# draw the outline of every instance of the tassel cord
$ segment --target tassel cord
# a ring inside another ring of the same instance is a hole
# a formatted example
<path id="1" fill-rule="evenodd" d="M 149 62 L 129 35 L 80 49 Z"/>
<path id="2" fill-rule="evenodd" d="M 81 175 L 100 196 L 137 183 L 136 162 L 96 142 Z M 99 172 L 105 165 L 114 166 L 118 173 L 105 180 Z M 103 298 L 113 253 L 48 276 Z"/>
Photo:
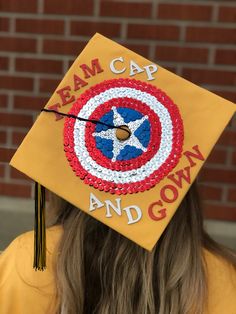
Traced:
<path id="1" fill-rule="evenodd" d="M 106 123 L 98 120 L 92 119 L 87 119 L 73 115 L 74 114 L 67 114 L 62 112 L 56 111 L 58 110 L 49 109 L 43 108 L 45 109 L 41 109 L 41 112 L 50 112 L 61 115 L 62 116 L 71 118 L 76 119 L 80 121 L 90 122 L 94 124 L 100 124 L 106 126 L 110 128 L 120 129 L 126 131 L 131 137 L 131 133 L 130 130 L 127 129 L 122 126 L 116 126 L 109 124 Z"/>
<path id="2" fill-rule="evenodd" d="M 34 262 L 33 266 L 35 270 L 39 270 L 43 271 L 46 267 L 46 236 L 45 215 L 45 188 L 39 184 L 40 183 L 35 182 L 35 219 L 34 240 Z"/>

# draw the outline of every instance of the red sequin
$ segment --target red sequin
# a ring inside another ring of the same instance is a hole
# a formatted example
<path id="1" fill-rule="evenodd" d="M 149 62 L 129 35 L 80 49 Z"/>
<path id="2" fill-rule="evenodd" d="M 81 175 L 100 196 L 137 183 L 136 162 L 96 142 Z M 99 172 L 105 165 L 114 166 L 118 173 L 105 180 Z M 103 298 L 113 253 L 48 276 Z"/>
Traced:
<path id="1" fill-rule="evenodd" d="M 171 152 L 163 164 L 158 169 L 154 169 L 151 175 L 140 181 L 127 183 L 114 183 L 111 177 L 111 181 L 103 180 L 92 175 L 85 170 L 80 163 L 75 153 L 74 146 L 75 145 L 73 133 L 74 131 L 75 119 L 69 118 L 65 119 L 64 132 L 64 149 L 68 160 L 76 175 L 83 179 L 85 183 L 90 185 L 97 189 L 119 195 L 129 193 L 143 192 L 154 186 L 164 178 L 177 164 L 182 154 L 183 140 L 183 123 L 178 108 L 168 96 L 161 90 L 150 84 L 132 79 L 112 79 L 114 80 L 105 81 L 92 87 L 83 93 L 80 97 L 74 104 L 69 113 L 79 116 L 80 111 L 90 98 L 95 96 L 108 89 L 116 87 L 131 87 L 141 91 L 146 92 L 155 97 L 168 111 L 172 121 L 173 131 L 173 142 Z M 125 107 L 137 110 L 144 115 L 147 115 L 151 126 L 151 135 L 147 150 L 139 157 L 124 161 L 119 161 L 113 162 L 103 154 L 100 150 L 96 148 L 96 144 L 94 136 L 92 135 L 95 130 L 95 125 L 89 122 L 86 123 L 85 141 L 84 144 L 87 148 L 90 155 L 99 165 L 108 169 L 119 171 L 126 171 L 134 169 L 138 169 L 147 163 L 155 154 L 159 149 L 162 132 L 160 122 L 158 117 L 148 105 L 138 100 L 125 97 L 123 98 L 113 99 L 103 104 L 93 111 L 89 119 L 99 120 L 103 115 L 111 110 L 112 106 L 118 106 Z"/>

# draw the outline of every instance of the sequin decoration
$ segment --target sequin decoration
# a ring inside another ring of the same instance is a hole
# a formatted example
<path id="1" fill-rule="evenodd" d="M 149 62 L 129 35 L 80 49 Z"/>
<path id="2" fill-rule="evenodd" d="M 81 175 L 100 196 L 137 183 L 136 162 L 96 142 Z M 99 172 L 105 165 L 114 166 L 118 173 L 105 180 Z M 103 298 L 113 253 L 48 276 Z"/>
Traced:
<path id="1" fill-rule="evenodd" d="M 178 108 L 164 92 L 150 84 L 132 79 L 114 79 L 103 82 L 92 87 L 82 94 L 72 107 L 69 113 L 87 119 L 99 120 L 113 126 L 125 126 L 131 131 L 131 135 L 123 141 L 116 137 L 116 129 L 100 124 L 94 124 L 90 122 L 84 122 L 70 118 L 66 118 L 64 129 L 64 148 L 68 160 L 75 174 L 88 184 L 100 190 L 120 195 L 130 193 L 142 192 L 154 186 L 167 175 L 177 164 L 181 156 L 183 144 L 183 122 Z"/>

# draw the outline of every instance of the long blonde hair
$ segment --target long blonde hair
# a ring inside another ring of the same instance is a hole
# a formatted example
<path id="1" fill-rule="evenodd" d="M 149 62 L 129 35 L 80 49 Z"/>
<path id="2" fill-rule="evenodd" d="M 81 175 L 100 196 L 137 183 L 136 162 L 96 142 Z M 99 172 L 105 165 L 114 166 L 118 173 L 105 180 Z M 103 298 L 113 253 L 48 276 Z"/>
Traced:
<path id="1" fill-rule="evenodd" d="M 56 224 L 62 224 L 64 232 L 59 244 L 59 254 L 55 269 L 58 306 L 57 313 L 70 314 L 152 314 L 203 313 L 207 292 L 207 284 L 204 263 L 203 247 L 226 258 L 235 264 L 236 259 L 229 251 L 220 247 L 204 232 L 201 207 L 193 184 L 168 226 L 151 253 L 145 250 L 106 226 L 64 201 L 57 199 L 57 215 Z"/>

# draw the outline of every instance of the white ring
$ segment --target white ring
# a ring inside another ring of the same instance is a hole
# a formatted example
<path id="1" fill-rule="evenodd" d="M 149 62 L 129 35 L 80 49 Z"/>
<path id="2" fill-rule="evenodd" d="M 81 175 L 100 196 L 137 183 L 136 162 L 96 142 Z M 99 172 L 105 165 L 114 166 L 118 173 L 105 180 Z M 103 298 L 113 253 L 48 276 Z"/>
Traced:
<path id="1" fill-rule="evenodd" d="M 173 129 L 171 117 L 167 109 L 152 95 L 134 88 L 124 87 L 115 87 L 105 91 L 89 99 L 87 103 L 83 106 L 78 115 L 86 119 L 88 119 L 97 107 L 112 99 L 127 97 L 136 99 L 146 104 L 156 113 L 159 118 L 161 126 L 161 137 L 160 146 L 158 150 L 151 160 L 147 161 L 141 168 L 124 171 L 117 171 L 106 168 L 96 163 L 91 157 L 85 145 L 85 124 L 78 120 L 76 120 L 73 133 L 74 137 L 74 151 L 82 167 L 89 173 L 98 178 L 109 181 L 116 183 L 129 183 L 143 180 L 148 177 L 164 163 L 172 151 L 173 137 Z"/>

